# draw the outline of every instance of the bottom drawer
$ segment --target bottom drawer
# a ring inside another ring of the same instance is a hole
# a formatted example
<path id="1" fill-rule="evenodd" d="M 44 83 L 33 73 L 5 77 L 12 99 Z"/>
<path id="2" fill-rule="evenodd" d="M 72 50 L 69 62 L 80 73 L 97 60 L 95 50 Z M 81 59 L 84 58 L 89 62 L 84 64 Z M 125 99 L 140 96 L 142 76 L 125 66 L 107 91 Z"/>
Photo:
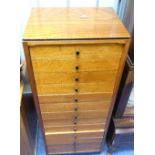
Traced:
<path id="1" fill-rule="evenodd" d="M 88 132 L 80 132 L 72 133 L 74 132 L 65 133 L 67 132 L 59 134 L 58 133 L 45 135 L 47 145 L 51 145 L 64 144 L 70 144 L 75 142 L 80 143 L 85 143 L 97 141 L 95 142 L 101 142 L 104 135 L 104 132 L 102 131 L 90 132 L 86 131 Z"/>
<path id="2" fill-rule="evenodd" d="M 75 152 L 79 153 L 86 152 L 100 152 L 101 150 L 101 143 L 83 143 L 85 144 L 81 143 L 80 144 L 76 144 L 75 148 Z"/>
<path id="3" fill-rule="evenodd" d="M 47 146 L 48 152 L 48 154 L 61 154 L 74 153 L 75 152 L 74 149 L 73 144 L 68 144 L 70 145 L 51 145 Z"/>
<path id="4" fill-rule="evenodd" d="M 79 153 L 94 152 L 100 152 L 101 150 L 101 143 L 75 143 L 73 144 L 57 145 L 48 145 L 48 154 L 62 154 L 75 153 Z"/>

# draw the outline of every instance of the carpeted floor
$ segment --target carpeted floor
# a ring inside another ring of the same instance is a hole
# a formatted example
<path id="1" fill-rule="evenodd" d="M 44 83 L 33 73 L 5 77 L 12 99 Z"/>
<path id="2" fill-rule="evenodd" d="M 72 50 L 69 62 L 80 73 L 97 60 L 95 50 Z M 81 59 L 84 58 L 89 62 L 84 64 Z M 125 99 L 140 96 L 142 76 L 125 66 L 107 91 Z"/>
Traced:
<path id="1" fill-rule="evenodd" d="M 38 134 L 37 138 L 38 136 L 37 142 L 37 146 L 36 155 L 46 155 L 45 152 L 44 144 L 43 142 L 42 135 L 40 129 L 38 129 Z M 134 150 L 132 146 L 127 147 L 129 148 L 120 148 L 111 154 L 111 155 L 130 155 L 134 155 Z M 107 154 L 107 149 L 106 144 L 103 148 L 103 151 L 99 154 L 94 154 L 94 153 L 88 155 L 110 155 L 110 154 Z M 82 154 L 83 155 L 87 155 L 89 154 Z M 80 154 L 76 154 L 76 155 L 80 155 Z"/>

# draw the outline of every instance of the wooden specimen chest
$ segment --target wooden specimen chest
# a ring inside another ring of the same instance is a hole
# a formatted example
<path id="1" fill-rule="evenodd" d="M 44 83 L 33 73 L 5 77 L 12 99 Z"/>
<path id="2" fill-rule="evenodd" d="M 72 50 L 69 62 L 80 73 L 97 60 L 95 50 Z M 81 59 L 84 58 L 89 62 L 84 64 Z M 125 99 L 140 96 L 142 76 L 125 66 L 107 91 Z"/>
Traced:
<path id="1" fill-rule="evenodd" d="M 40 123 L 42 130 L 47 153 L 50 154 L 60 154 L 86 152 L 100 152 L 104 141 L 116 96 L 125 62 L 130 41 L 130 37 L 127 31 L 115 13 L 112 8 L 34 8 L 28 22 L 24 36 L 23 42 L 30 82 Z"/>

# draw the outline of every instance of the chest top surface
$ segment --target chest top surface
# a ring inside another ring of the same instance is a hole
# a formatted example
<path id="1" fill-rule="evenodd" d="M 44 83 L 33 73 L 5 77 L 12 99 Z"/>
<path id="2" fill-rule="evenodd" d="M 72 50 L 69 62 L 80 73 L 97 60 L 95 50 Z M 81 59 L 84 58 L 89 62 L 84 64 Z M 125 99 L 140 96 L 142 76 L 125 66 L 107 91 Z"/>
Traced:
<path id="1" fill-rule="evenodd" d="M 33 8 L 24 34 L 23 40 L 43 40 L 76 39 L 115 39 L 130 38 L 129 34 L 121 21 L 118 17 L 115 12 L 112 8 Z"/>

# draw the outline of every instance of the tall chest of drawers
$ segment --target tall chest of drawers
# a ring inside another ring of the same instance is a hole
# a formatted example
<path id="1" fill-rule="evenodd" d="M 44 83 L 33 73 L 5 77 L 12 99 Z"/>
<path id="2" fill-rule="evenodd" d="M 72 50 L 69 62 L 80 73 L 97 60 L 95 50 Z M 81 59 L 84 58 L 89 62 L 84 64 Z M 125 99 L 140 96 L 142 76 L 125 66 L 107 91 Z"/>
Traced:
<path id="1" fill-rule="evenodd" d="M 50 154 L 58 154 L 92 152 L 100 152 L 106 135 L 108 126 L 119 84 L 127 54 L 130 41 L 130 36 L 122 23 L 111 8 L 36 8 L 33 9 L 24 34 L 23 43 L 31 87 L 40 124 L 42 131 L 47 153 Z"/>

